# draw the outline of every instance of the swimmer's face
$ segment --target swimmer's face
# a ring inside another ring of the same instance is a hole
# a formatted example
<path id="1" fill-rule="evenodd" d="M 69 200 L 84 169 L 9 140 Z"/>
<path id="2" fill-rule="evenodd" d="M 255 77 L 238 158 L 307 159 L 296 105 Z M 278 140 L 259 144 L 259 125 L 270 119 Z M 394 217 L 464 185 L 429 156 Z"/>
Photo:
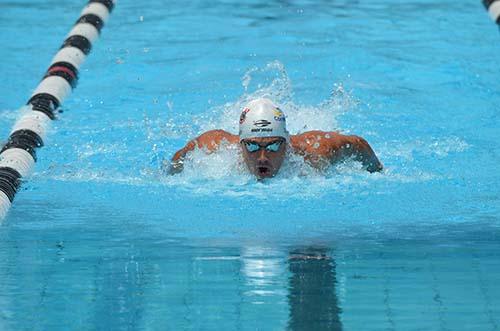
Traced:
<path id="1" fill-rule="evenodd" d="M 259 179 L 274 177 L 279 170 L 285 157 L 286 149 L 286 141 L 281 137 L 267 137 L 263 138 L 250 138 L 242 140 L 240 144 L 242 149 L 242 154 L 249 171 Z"/>

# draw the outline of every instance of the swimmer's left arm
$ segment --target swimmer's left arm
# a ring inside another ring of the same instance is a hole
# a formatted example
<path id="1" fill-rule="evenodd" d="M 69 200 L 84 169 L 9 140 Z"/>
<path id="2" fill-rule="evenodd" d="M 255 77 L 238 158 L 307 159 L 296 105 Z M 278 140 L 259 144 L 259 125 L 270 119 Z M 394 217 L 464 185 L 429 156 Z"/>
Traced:
<path id="1" fill-rule="evenodd" d="M 364 138 L 354 135 L 348 136 L 332 132 L 327 135 L 332 137 L 330 140 L 332 162 L 342 159 L 351 158 L 362 163 L 366 170 L 372 173 L 381 171 L 384 165 L 380 162 L 372 148 Z"/>
<path id="2" fill-rule="evenodd" d="M 371 173 L 376 172 L 380 172 L 383 168 L 383 164 L 380 162 L 372 148 L 364 138 L 357 136 L 346 136 L 345 141 L 343 145 L 346 157 L 354 157 L 355 160 L 361 162 L 364 167 Z"/>

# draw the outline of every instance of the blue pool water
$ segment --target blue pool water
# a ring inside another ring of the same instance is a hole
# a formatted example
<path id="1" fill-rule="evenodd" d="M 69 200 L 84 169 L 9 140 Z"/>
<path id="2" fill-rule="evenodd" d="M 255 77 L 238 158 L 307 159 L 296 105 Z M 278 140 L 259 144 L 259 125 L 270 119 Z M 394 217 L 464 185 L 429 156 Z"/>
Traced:
<path id="1" fill-rule="evenodd" d="M 80 74 L 80 83 L 64 105 L 45 146 L 39 153 L 35 173 L 24 183 L 6 220 L 0 225 L 0 330 L 284 330 L 499 330 L 500 320 L 500 212 L 499 183 L 500 144 L 498 140 L 500 94 L 497 57 L 500 50 L 500 35 L 479 1 L 312 1 L 136 1 L 120 1 Z M 320 175 L 297 159 L 290 159 L 276 179 L 258 183 L 239 166 L 239 154 L 227 149 L 215 154 L 193 153 L 183 174 L 167 178 L 161 174 L 162 159 L 168 158 L 189 139 L 208 129 L 222 128 L 235 133 L 240 109 L 248 99 L 267 94 L 283 107 L 292 134 L 312 129 L 333 130 L 366 137 L 386 167 L 382 174 L 367 174 L 354 163 L 341 164 Z M 84 4 L 80 1 L 12 1 L 0 3 L 0 74 L 0 135 L 5 138 Z"/>

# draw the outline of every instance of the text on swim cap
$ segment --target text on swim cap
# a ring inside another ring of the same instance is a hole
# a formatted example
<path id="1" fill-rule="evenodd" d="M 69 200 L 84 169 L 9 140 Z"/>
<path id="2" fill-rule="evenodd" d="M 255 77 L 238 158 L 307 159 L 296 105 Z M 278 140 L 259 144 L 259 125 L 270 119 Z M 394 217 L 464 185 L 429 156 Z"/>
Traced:
<path id="1" fill-rule="evenodd" d="M 271 128 L 254 128 L 256 129 L 252 129 L 251 132 L 271 132 L 274 130 Z"/>

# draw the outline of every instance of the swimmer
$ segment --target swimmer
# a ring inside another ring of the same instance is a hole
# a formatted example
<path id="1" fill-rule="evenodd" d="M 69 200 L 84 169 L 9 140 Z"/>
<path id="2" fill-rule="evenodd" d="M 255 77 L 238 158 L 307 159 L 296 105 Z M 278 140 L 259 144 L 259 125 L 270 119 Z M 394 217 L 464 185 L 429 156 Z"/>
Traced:
<path id="1" fill-rule="evenodd" d="M 370 172 L 377 172 L 382 170 L 383 166 L 366 140 L 357 136 L 342 135 L 336 132 L 310 131 L 296 135 L 290 135 L 286 129 L 286 121 L 284 113 L 270 100 L 266 98 L 258 98 L 248 103 L 244 108 L 240 116 L 239 125 L 239 135 L 234 135 L 223 130 L 211 130 L 188 142 L 186 146 L 175 153 L 170 164 L 169 174 L 175 174 L 182 171 L 184 160 L 187 154 L 196 148 L 203 149 L 208 153 L 215 152 L 222 143 L 234 145 L 239 145 L 245 163 L 249 171 L 259 179 L 274 177 L 278 172 L 289 151 L 303 157 L 306 162 L 317 169 L 324 170 L 331 165 L 347 159 L 351 159 L 361 162 L 363 168 Z"/>

